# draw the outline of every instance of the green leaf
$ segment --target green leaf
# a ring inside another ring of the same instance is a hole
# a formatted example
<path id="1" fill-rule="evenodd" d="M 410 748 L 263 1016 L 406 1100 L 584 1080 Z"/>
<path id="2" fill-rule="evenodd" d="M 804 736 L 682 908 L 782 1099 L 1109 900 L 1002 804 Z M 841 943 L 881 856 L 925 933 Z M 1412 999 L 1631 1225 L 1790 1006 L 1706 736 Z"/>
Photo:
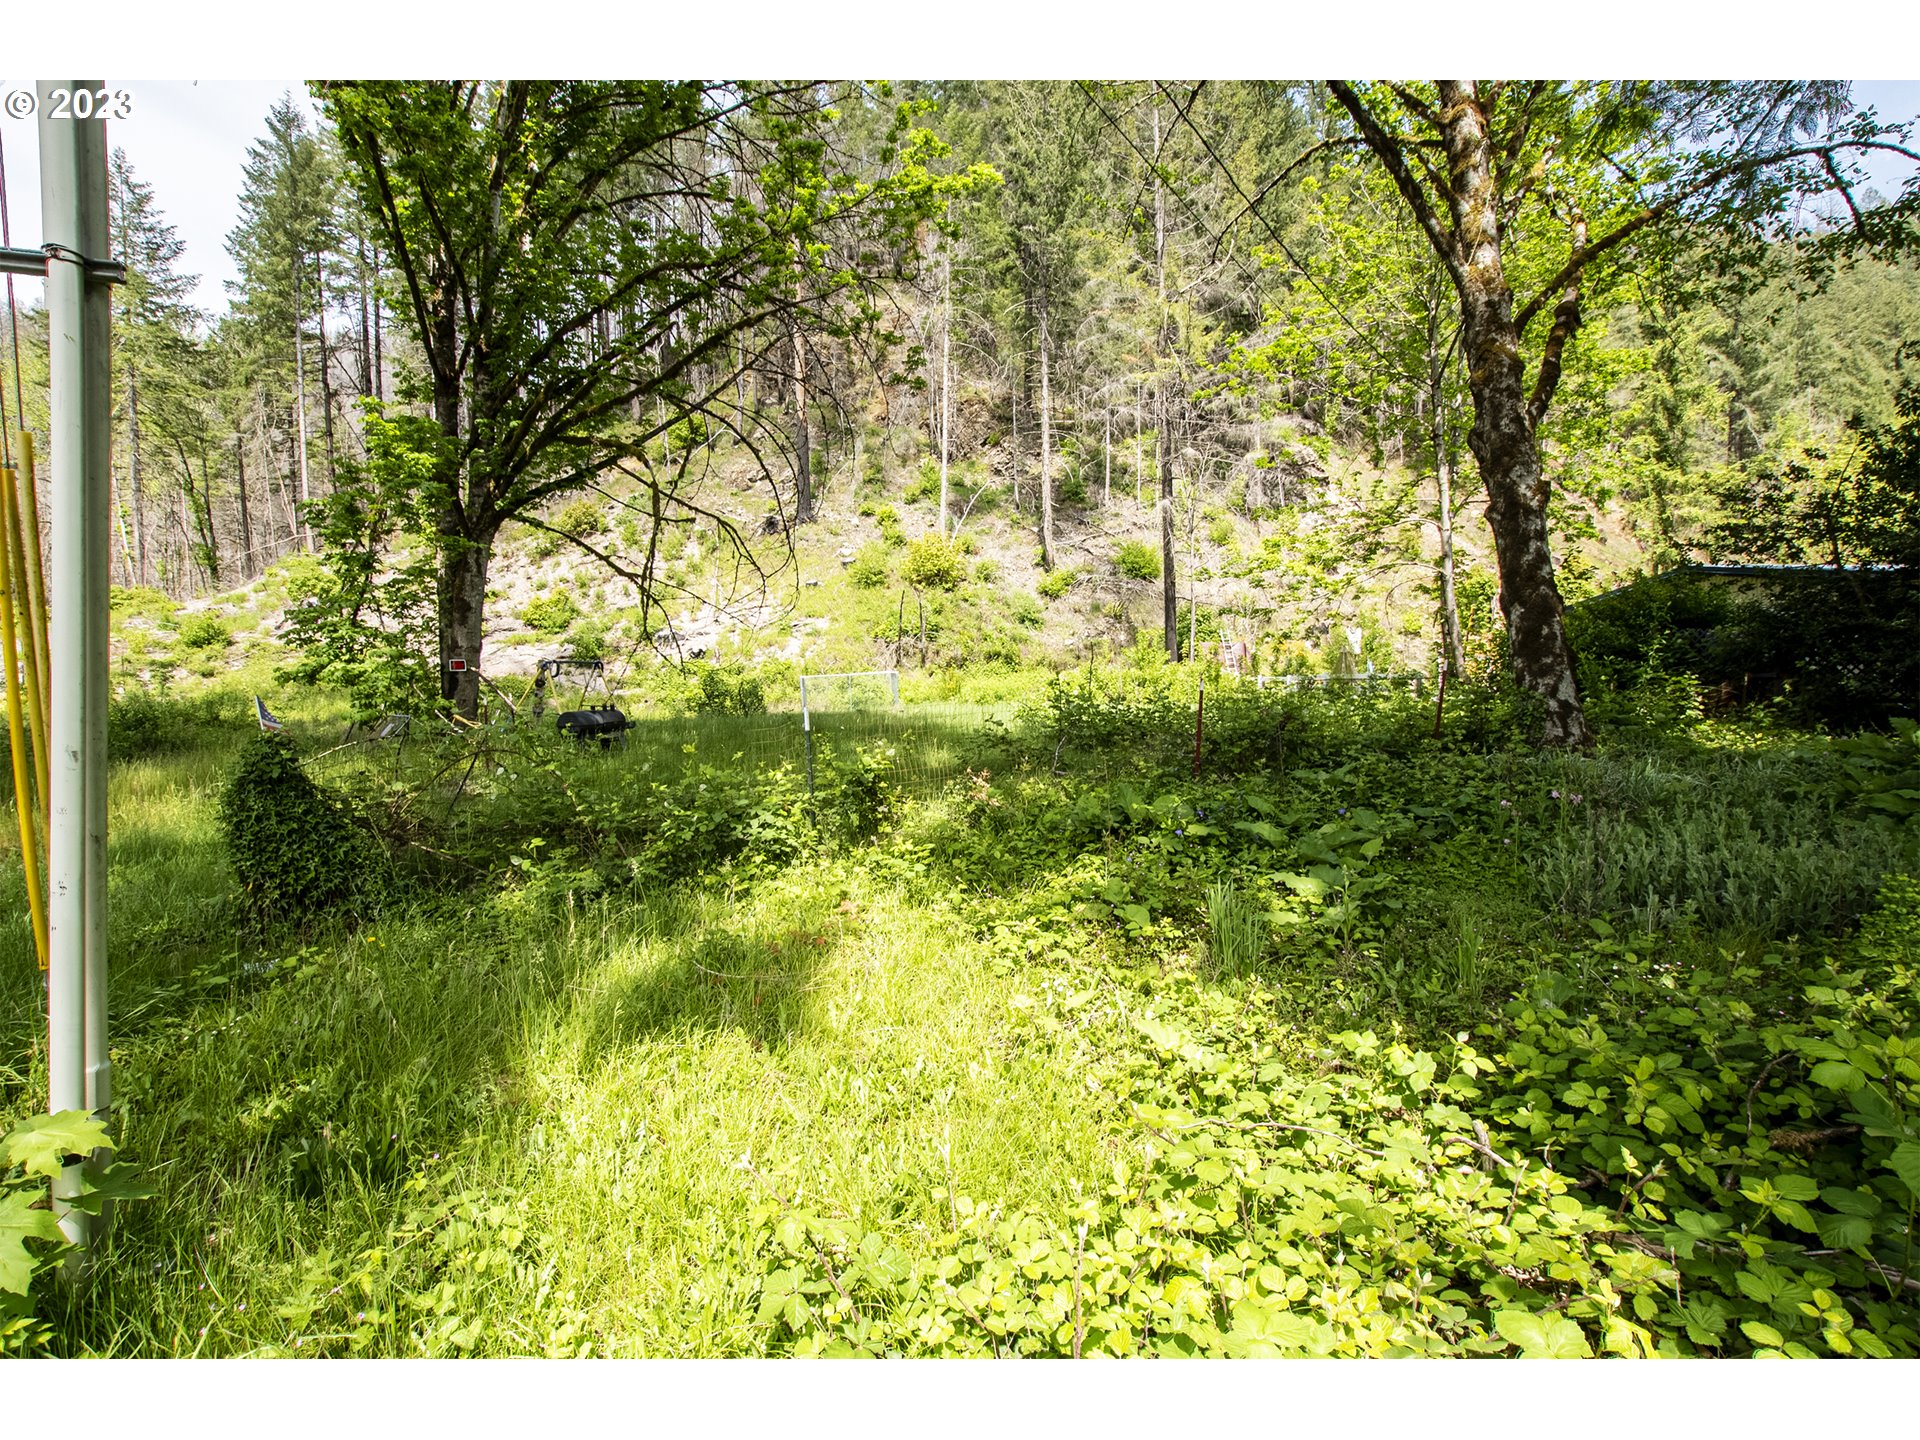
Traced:
<path id="1" fill-rule="evenodd" d="M 1329 891 L 1327 885 L 1318 877 L 1289 872 L 1277 874 L 1276 879 L 1303 898 L 1311 902 L 1318 902 L 1324 900 Z"/>
<path id="2" fill-rule="evenodd" d="M 138 1179 L 136 1166 L 123 1162 L 106 1167 L 98 1175 L 84 1178 L 81 1194 L 72 1200 L 72 1207 L 85 1213 L 99 1215 L 105 1202 L 123 1202 L 156 1198 L 158 1190 Z"/>
<path id="3" fill-rule="evenodd" d="M 1298 1354 L 1311 1348 L 1317 1334 L 1317 1327 L 1311 1319 L 1249 1299 L 1234 1302 L 1231 1338 L 1253 1345 L 1272 1346 L 1277 1352 Z"/>
<path id="4" fill-rule="evenodd" d="M 7 1163 L 24 1167 L 28 1174 L 51 1177 L 59 1175 L 67 1155 L 84 1155 L 97 1148 L 112 1148 L 112 1143 L 103 1124 L 84 1111 L 75 1109 L 53 1114 L 34 1115 L 21 1122 L 0 1141 Z"/>
<path id="5" fill-rule="evenodd" d="M 1906 1141 L 1896 1147 L 1889 1158 L 1889 1165 L 1914 1196 L 1920 1196 L 1920 1142 Z"/>
<path id="6" fill-rule="evenodd" d="M 0 1290 L 20 1294 L 27 1293 L 38 1260 L 26 1247 L 26 1240 L 37 1239 L 58 1242 L 64 1238 L 50 1210 L 33 1208 L 33 1195 L 22 1189 L 0 1194 Z"/>
<path id="7" fill-rule="evenodd" d="M 1829 1060 L 1815 1065 L 1810 1072 L 1814 1082 L 1824 1087 L 1841 1092 L 1850 1092 L 1860 1087 L 1866 1079 L 1856 1067 L 1843 1061 Z"/>
<path id="8" fill-rule="evenodd" d="M 1787 1199 L 1800 1202 L 1811 1202 L 1819 1197 L 1819 1186 L 1812 1178 L 1803 1174 L 1793 1173 L 1774 1176 L 1772 1182 L 1777 1193 Z"/>
<path id="9" fill-rule="evenodd" d="M 1823 1190 L 1822 1197 L 1829 1206 L 1843 1214 L 1871 1219 L 1879 1215 L 1883 1208 L 1880 1198 L 1870 1192 L 1859 1191 L 1832 1185 Z"/>
<path id="10" fill-rule="evenodd" d="M 1740 1328 L 1747 1338 L 1757 1345 L 1775 1348 L 1783 1346 L 1785 1342 L 1784 1338 L 1778 1330 L 1761 1322 L 1750 1321 L 1742 1323 Z"/>
<path id="11" fill-rule="evenodd" d="M 1502 1310 L 1493 1315 L 1495 1328 L 1502 1337 L 1519 1348 L 1522 1358 L 1590 1358 L 1593 1352 L 1583 1330 L 1577 1323 L 1557 1315 L 1542 1315 L 1516 1310 Z"/>
<path id="12" fill-rule="evenodd" d="M 1135 1021 L 1136 1029 L 1155 1044 L 1165 1050 L 1176 1053 L 1189 1042 L 1189 1037 L 1183 1032 L 1152 1017 L 1141 1017 Z"/>
<path id="13" fill-rule="evenodd" d="M 1288 837 L 1280 830 L 1268 822 L 1235 822 L 1233 828 L 1253 835 L 1275 846 L 1284 846 Z"/>
<path id="14" fill-rule="evenodd" d="M 1789 1200 L 1780 1200 L 1773 1203 L 1771 1207 L 1773 1214 L 1782 1221 L 1808 1233 L 1817 1232 L 1818 1226 L 1810 1212 L 1800 1202 Z"/>
<path id="15" fill-rule="evenodd" d="M 1818 1232 L 1822 1244 L 1834 1249 L 1864 1251 L 1871 1242 L 1874 1228 L 1870 1219 L 1855 1215 L 1822 1214 L 1817 1216 Z"/>

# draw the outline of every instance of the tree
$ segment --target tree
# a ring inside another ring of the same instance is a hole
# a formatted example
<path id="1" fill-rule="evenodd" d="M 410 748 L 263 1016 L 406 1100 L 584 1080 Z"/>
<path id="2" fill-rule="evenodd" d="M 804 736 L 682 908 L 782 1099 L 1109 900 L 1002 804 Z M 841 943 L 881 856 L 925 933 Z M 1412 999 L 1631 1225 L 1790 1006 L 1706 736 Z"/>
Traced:
<path id="1" fill-rule="evenodd" d="M 155 575 L 154 553 L 172 550 L 149 530 L 155 516 L 149 504 L 155 475 L 174 482 L 157 490 L 163 502 L 171 498 L 180 521 L 182 562 L 190 555 L 210 578 L 218 577 L 219 555 L 206 476 L 197 490 L 191 462 L 204 421 L 206 363 L 193 331 L 199 317 L 187 299 L 197 279 L 178 270 L 184 246 L 156 203 L 151 186 L 137 178 L 122 149 L 111 154 L 109 182 L 110 228 L 114 253 L 128 264 L 128 280 L 114 289 L 113 336 L 118 383 L 116 398 L 125 444 L 125 489 L 121 498 L 123 571 L 130 584 L 148 584 Z M 184 565 L 158 567 L 172 585 L 181 582 Z"/>
<path id="2" fill-rule="evenodd" d="M 837 166 L 828 141 L 834 101 L 879 106 L 886 97 L 808 83 L 519 82 L 341 82 L 316 87 L 403 291 L 426 373 L 421 396 L 446 439 L 434 536 L 438 550 L 437 613 L 443 696 L 460 717 L 476 716 L 486 576 L 496 535 L 510 519 L 533 523 L 543 501 L 591 485 L 617 465 L 655 490 L 646 444 L 694 413 L 759 453 L 779 439 L 732 399 L 743 364 L 769 364 L 768 349 L 804 332 L 880 333 L 867 282 L 911 248 L 914 228 L 963 177 L 940 179 L 926 169 L 938 143 L 915 124 L 915 105 L 895 111 L 880 176 L 860 180 Z M 731 522 L 711 517 L 739 544 Z"/>
<path id="3" fill-rule="evenodd" d="M 309 326 L 324 314 L 325 288 L 321 257 L 336 243 L 335 218 L 340 181 L 322 142 L 288 95 L 275 105 L 266 118 L 267 134 L 249 149 L 239 203 L 240 221 L 226 242 L 241 277 L 230 284 L 241 325 L 279 379 L 287 358 L 292 359 L 290 392 L 292 457 L 290 467 L 302 506 L 315 499 L 310 474 L 309 406 L 307 393 Z M 314 546 L 311 525 L 303 520 L 300 528 L 306 548 Z M 323 424 L 331 433 L 331 404 L 323 411 Z"/>
<path id="4" fill-rule="evenodd" d="M 1458 314 L 1445 273 L 1376 166 L 1340 166 L 1301 185 L 1308 204 L 1297 238 L 1313 257 L 1311 270 L 1274 304 L 1258 341 L 1239 348 L 1232 360 L 1241 389 L 1263 380 L 1319 402 L 1321 418 L 1329 427 L 1357 426 L 1380 466 L 1390 454 L 1413 462 L 1423 451 L 1430 457 L 1435 499 L 1428 513 L 1438 542 L 1432 571 L 1438 592 L 1442 651 L 1457 676 L 1466 662 L 1456 595 L 1454 478 L 1465 395 L 1458 357 Z M 1345 524 L 1352 560 L 1377 553 L 1383 531 L 1405 518 L 1405 501 L 1396 494 L 1381 509 L 1363 505 Z M 1290 248 L 1263 252 L 1273 267 L 1290 263 Z M 1238 379 L 1241 366 L 1252 373 L 1249 380 Z"/>
<path id="5" fill-rule="evenodd" d="M 1846 242 L 1884 246 L 1906 235 L 1918 196 L 1878 211 L 1861 212 L 1853 196 L 1861 177 L 1849 159 L 1869 149 L 1920 157 L 1903 146 L 1906 131 L 1882 129 L 1870 113 L 1850 117 L 1844 87 L 1821 83 L 1592 83 L 1439 81 L 1428 84 L 1361 85 L 1335 80 L 1328 86 L 1356 132 L 1322 141 L 1323 146 L 1363 146 L 1383 166 L 1445 268 L 1458 298 L 1474 416 L 1468 439 L 1487 492 L 1514 678 L 1543 705 L 1545 744 L 1583 747 L 1591 742 L 1566 639 L 1548 534 L 1550 488 L 1541 462 L 1540 431 L 1559 385 L 1568 344 L 1593 306 L 1643 252 L 1682 230 L 1717 232 L 1727 264 L 1737 266 L 1780 232 L 1788 202 L 1796 196 L 1834 194 L 1844 201 L 1852 222 Z"/>
<path id="6" fill-rule="evenodd" d="M 1053 379 L 1056 329 L 1065 319 L 1079 275 L 1080 226 L 1088 203 L 1092 128 L 1074 121 L 1085 109 L 1074 87 L 1066 82 L 1024 81 L 1010 83 L 995 110 L 995 136 L 1007 227 L 1013 241 L 1025 317 L 1038 363 L 1041 464 L 1039 535 L 1043 569 L 1055 566 L 1053 461 L 1054 441 Z"/>

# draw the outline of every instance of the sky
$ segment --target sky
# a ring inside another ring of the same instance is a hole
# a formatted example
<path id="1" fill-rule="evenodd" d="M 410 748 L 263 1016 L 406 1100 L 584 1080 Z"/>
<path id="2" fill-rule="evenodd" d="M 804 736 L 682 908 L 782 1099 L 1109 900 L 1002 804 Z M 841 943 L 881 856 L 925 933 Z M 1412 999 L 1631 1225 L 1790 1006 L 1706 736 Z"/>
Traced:
<path id="1" fill-rule="evenodd" d="M 237 222 L 237 201 L 247 149 L 263 131 L 266 111 L 286 93 L 312 117 L 315 109 L 302 81 L 291 79 L 112 81 L 109 86 L 131 92 L 129 118 L 108 121 L 108 144 L 125 149 L 135 174 L 153 186 L 158 206 L 185 244 L 182 271 L 199 276 L 193 303 L 211 317 L 227 308 L 226 282 L 237 278 L 224 241 Z M 0 146 L 4 146 L 12 244 L 33 248 L 39 242 L 39 182 L 36 122 L 32 117 L 14 119 L 0 109 Z M 1855 82 L 1855 102 L 1875 107 L 1884 122 L 1920 117 L 1920 80 Z M 1902 170 L 1893 164 L 1899 157 L 1880 157 L 1867 164 L 1878 188 L 1890 198 L 1897 193 Z M 38 281 L 16 281 L 21 300 L 38 299 Z M 32 82 L 0 78 L 0 98 Z"/>
<path id="2" fill-rule="evenodd" d="M 130 116 L 106 122 L 108 145 L 124 149 L 135 174 L 153 187 L 157 205 L 186 246 L 180 269 L 200 277 L 192 300 L 203 312 L 217 316 L 228 307 L 224 282 L 238 278 L 224 241 L 237 222 L 237 204 L 248 147 L 263 133 L 266 113 L 286 93 L 314 119 L 314 109 L 303 80 L 266 78 L 255 80 L 112 81 L 110 87 L 131 92 Z M 39 178 L 36 119 L 13 119 L 0 109 L 0 143 L 4 148 L 12 245 L 33 248 L 39 244 Z M 0 77 L 0 98 L 33 82 Z M 17 281 L 21 299 L 38 298 L 38 281 Z"/>

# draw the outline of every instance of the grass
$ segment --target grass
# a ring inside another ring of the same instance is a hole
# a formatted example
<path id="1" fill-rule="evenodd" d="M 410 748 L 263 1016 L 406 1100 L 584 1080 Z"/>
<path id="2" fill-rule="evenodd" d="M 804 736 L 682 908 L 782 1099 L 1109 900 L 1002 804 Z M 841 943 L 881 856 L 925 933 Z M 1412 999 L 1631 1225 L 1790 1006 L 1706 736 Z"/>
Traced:
<path id="1" fill-rule="evenodd" d="M 253 944 L 236 938 L 211 805 L 227 756 L 213 747 L 114 768 L 111 802 L 118 1102 L 125 1153 L 139 1157 L 163 1193 L 118 1218 L 75 1349 L 89 1354 L 262 1354 L 326 1348 L 369 1355 L 433 1353 L 570 1353 L 708 1355 L 757 1351 L 751 1306 L 756 1211 L 773 1197 L 914 1234 L 943 1219 L 930 1197 L 945 1186 L 1029 1206 L 1062 1203 L 1073 1180 L 1098 1174 L 1107 1142 L 1073 1086 L 1043 1051 L 1006 1043 L 1014 981 L 954 915 L 915 907 L 853 862 L 813 860 L 744 885 L 582 901 L 533 881 L 473 901 L 415 906 L 368 925 Z M 7 928 L 7 1111 L 22 1111 L 44 1083 L 23 925 Z M 312 1303 L 315 1275 L 353 1293 L 335 1341 L 284 1313 Z M 426 1233 L 494 1236 L 492 1272 L 469 1268 L 486 1244 L 452 1252 L 406 1235 L 417 1214 Z M 511 1216 L 511 1245 L 486 1216 Z"/>
<path id="2" fill-rule="evenodd" d="M 1119 1176 L 1154 1164 L 1122 1098 L 1160 1075 L 1129 1014 L 1214 1013 L 1243 1028 L 1255 998 L 1272 1015 L 1248 1034 L 1292 1058 L 1272 1071 L 1313 1088 L 1329 1037 L 1365 1030 L 1440 1049 L 1521 1003 L 1658 1013 L 1677 978 L 1778 961 L 1781 935 L 1834 933 L 1912 847 L 1844 810 L 1819 752 L 1608 754 L 1568 759 L 1355 753 L 1340 765 L 1190 783 L 1176 772 L 1135 793 L 1160 809 L 1086 826 L 1072 818 L 1090 782 L 1052 775 L 1052 734 L 1002 738 L 1008 707 L 983 700 L 821 716 L 816 760 L 889 745 L 911 819 L 872 848 L 815 836 L 790 864 L 744 857 L 669 888 L 634 888 L 556 840 L 459 889 L 417 889 L 366 921 L 258 933 L 236 911 L 214 811 L 243 730 L 196 719 L 173 749 L 112 767 L 111 904 L 117 1130 L 160 1194 L 118 1216 L 84 1305 L 49 1299 L 63 1351 L 97 1355 L 749 1355 L 792 1343 L 763 1303 L 770 1267 L 825 1226 L 882 1237 L 914 1263 L 945 1264 L 977 1196 L 997 1217 L 1079 1214 Z M 606 753 L 524 735 L 461 783 L 439 741 L 336 750 L 321 767 L 369 795 L 434 774 L 459 831 L 539 826 L 546 792 L 564 792 L 566 814 L 609 813 L 662 778 L 695 787 L 805 763 L 797 715 L 644 717 L 625 745 Z M 1271 922 L 1277 857 L 1230 816 L 1266 814 L 1294 834 L 1365 804 L 1408 821 L 1359 874 L 1391 877 L 1356 921 L 1294 929 Z M 10 906 L 0 926 L 0 1125 L 37 1107 L 46 1063 L 24 919 Z M 1140 925 L 1086 920 L 1083 875 L 1108 877 L 1116 824 L 1143 855 Z M 309 755 L 339 739 L 335 701 L 313 692 L 276 703 Z M 1668 933 L 1656 948 L 1612 940 L 1606 918 Z M 1212 831 L 1199 846 L 1178 803 L 1205 811 Z M 17 854 L 0 847 L 0 885 L 18 886 Z M 989 764 L 998 782 L 948 783 Z"/>

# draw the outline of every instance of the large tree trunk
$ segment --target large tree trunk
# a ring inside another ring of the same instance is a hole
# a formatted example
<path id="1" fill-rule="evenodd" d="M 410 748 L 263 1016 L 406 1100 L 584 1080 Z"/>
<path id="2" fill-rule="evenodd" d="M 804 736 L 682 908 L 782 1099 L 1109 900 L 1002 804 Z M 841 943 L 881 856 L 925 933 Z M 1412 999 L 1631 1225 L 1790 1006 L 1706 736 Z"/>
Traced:
<path id="1" fill-rule="evenodd" d="M 1456 282 L 1461 298 L 1466 360 L 1476 416 L 1468 438 L 1488 493 L 1487 517 L 1494 536 L 1514 678 L 1544 706 L 1544 743 L 1563 747 L 1586 747 L 1593 742 L 1580 702 L 1549 545 L 1547 484 L 1536 438 L 1538 419 L 1557 377 L 1558 350 L 1550 339 L 1535 397 L 1529 395 L 1511 287 L 1503 269 L 1497 192 L 1485 116 L 1470 82 L 1440 82 L 1457 249 Z M 1577 294 L 1556 315 L 1556 327 L 1578 325 Z"/>
<path id="2" fill-rule="evenodd" d="M 493 539 L 490 533 L 478 538 L 463 533 L 460 514 L 451 507 L 440 516 L 439 537 L 443 557 L 438 571 L 436 599 L 439 637 L 442 695 L 458 718 L 477 722 L 483 645 L 484 603 Z M 453 670 L 454 660 L 465 661 L 464 670 Z"/>
<path id="3" fill-rule="evenodd" d="M 436 611 L 442 696 L 456 717 L 472 723 L 478 720 L 486 582 L 498 521 L 475 508 L 483 487 L 472 484 L 463 500 L 460 474 L 445 478 L 446 501 L 437 518 L 436 528 L 440 554 L 436 580 Z M 461 438 L 461 393 L 458 380 L 444 370 L 434 376 L 434 417 L 443 435 L 457 446 Z M 454 354 L 458 327 L 452 313 L 444 311 L 435 317 L 434 349 L 441 356 Z M 454 670 L 454 661 L 464 662 L 460 670 Z"/>

